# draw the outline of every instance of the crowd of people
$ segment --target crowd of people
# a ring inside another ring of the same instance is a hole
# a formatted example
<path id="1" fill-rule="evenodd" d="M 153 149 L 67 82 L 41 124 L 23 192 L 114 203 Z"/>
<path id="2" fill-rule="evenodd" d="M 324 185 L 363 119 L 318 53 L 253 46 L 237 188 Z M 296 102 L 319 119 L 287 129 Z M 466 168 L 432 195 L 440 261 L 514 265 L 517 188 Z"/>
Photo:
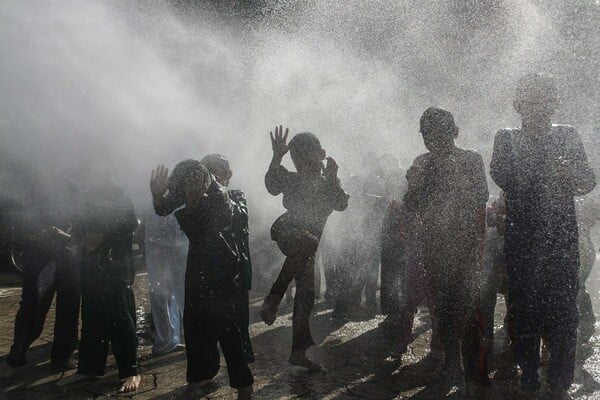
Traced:
<path id="1" fill-rule="evenodd" d="M 523 121 L 520 128 L 502 129 L 496 134 L 489 173 L 502 192 L 490 200 L 485 164 L 479 153 L 456 146 L 459 129 L 450 111 L 431 106 L 421 115 L 420 129 L 427 152 L 418 156 L 405 174 L 393 155 L 365 156 L 361 173 L 347 179 L 343 190 L 336 161 L 327 155 L 316 135 L 307 132 L 288 137 L 289 129 L 279 126 L 270 134 L 273 156 L 265 177 L 266 190 L 273 196 L 281 195 L 285 212 L 274 221 L 269 234 L 286 258 L 260 310 L 260 318 L 268 325 L 275 323 L 280 303 L 295 281 L 290 364 L 318 372 L 323 368 L 306 354 L 314 344 L 309 319 L 320 287 L 315 287 L 315 264 L 320 258 L 326 282 L 325 300 L 336 318 L 345 319 L 361 306 L 377 313 L 377 293 L 380 278 L 380 308 L 386 318 L 381 325 L 396 338 L 391 356 L 400 360 L 410 344 L 415 316 L 420 305 L 429 307 L 432 329 L 431 356 L 437 360 L 436 374 L 447 381 L 464 383 L 466 396 L 478 397 L 489 384 L 488 358 L 492 351 L 497 294 L 503 294 L 507 303 L 505 321 L 509 351 L 520 370 L 521 394 L 533 399 L 542 388 L 539 372 L 542 348 L 549 356 L 546 391 L 549 399 L 569 399 L 579 342 L 584 345 L 593 334 L 595 318 L 585 284 L 597 255 L 589 233 L 600 218 L 600 211 L 591 198 L 583 197 L 595 188 L 595 178 L 579 134 L 572 126 L 551 124 L 558 102 L 558 92 L 552 77 L 530 73 L 519 80 L 513 105 Z M 252 283 L 247 201 L 243 192 L 228 186 L 233 173 L 226 157 L 211 153 L 200 160 L 183 160 L 171 172 L 161 164 L 152 173 L 150 182 L 153 210 L 146 218 L 146 251 L 154 332 L 153 356 L 185 350 L 188 385 L 180 398 L 193 400 L 219 372 L 219 346 L 227 363 L 230 385 L 238 391 L 238 399 L 252 398 L 254 378 L 249 366 L 255 359 L 249 332 L 249 293 Z M 29 244 L 24 265 L 22 300 L 15 321 L 14 343 L 0 371 L 5 378 L 26 363 L 26 351 L 41 332 L 53 295 L 57 294 L 55 336 L 50 360 L 59 368 L 78 370 L 58 383 L 63 386 L 103 375 L 110 343 L 122 381 L 120 392 L 133 392 L 139 388 L 132 248 L 132 236 L 138 222 L 131 200 L 107 176 L 82 189 L 65 191 L 77 212 L 67 218 L 54 211 L 14 234 Z M 289 152 L 295 171 L 288 170 L 281 162 Z M 325 225 L 334 211 L 340 212 L 334 224 Z M 81 335 L 77 338 L 81 308 Z M 71 357 L 78 346 L 78 361 Z"/>

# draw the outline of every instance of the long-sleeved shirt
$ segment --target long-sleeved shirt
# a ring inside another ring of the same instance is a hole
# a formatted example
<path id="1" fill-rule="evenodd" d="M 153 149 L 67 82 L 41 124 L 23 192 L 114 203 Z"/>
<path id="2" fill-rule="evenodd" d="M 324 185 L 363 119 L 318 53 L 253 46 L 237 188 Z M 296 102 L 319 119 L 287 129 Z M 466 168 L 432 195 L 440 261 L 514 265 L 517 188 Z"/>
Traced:
<path id="1" fill-rule="evenodd" d="M 509 271 L 519 271 L 519 275 L 534 282 L 547 281 L 565 285 L 577 278 L 578 264 L 578 234 L 574 196 L 589 193 L 595 187 L 595 177 L 587 158 L 581 138 L 573 127 L 565 125 L 553 125 L 551 131 L 542 136 L 534 137 L 518 129 L 503 129 L 496 134 L 491 165 L 491 177 L 504 190 L 507 210 L 505 249 Z"/>
<path id="2" fill-rule="evenodd" d="M 425 251 L 442 251 L 447 250 L 460 253 L 469 249 L 476 243 L 482 241 L 485 207 L 489 196 L 483 160 L 479 154 L 473 151 L 456 148 L 451 153 L 443 155 L 428 153 L 418 156 L 407 174 L 408 190 L 404 197 L 404 202 L 407 210 L 418 214 L 423 226 Z"/>
<path id="3" fill-rule="evenodd" d="M 97 266 L 107 271 L 106 276 L 112 278 L 110 280 L 127 286 L 133 283 L 134 277 L 132 243 L 133 233 L 139 225 L 133 204 L 120 187 L 108 181 L 106 184 L 97 187 L 83 195 L 80 217 L 75 225 L 75 232 L 76 240 L 84 242 L 89 235 L 102 235 L 96 250 L 85 256 L 89 263 L 93 259 Z"/>
<path id="4" fill-rule="evenodd" d="M 185 207 L 175 212 L 175 216 L 182 230 L 189 239 L 189 247 L 186 272 L 186 297 L 191 296 L 201 301 L 212 292 L 231 293 L 234 279 L 238 271 L 237 253 L 225 239 L 223 231 L 231 226 L 232 220 L 232 206 L 227 192 L 215 181 L 211 185 L 206 195 L 200 201 L 197 207 Z"/>
<path id="5" fill-rule="evenodd" d="M 348 205 L 348 196 L 341 187 L 338 179 L 329 179 L 320 174 L 307 174 L 289 171 L 280 164 L 271 163 L 265 177 L 265 184 L 269 193 L 273 195 L 283 194 L 283 205 L 286 209 L 291 222 L 315 235 L 320 238 L 329 215 L 334 211 L 344 211 Z"/>

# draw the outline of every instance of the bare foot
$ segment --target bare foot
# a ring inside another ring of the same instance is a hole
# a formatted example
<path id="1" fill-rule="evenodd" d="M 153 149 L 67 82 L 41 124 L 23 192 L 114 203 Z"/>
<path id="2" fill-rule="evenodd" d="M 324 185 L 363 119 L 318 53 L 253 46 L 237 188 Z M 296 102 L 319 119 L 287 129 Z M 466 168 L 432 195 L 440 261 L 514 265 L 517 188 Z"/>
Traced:
<path id="1" fill-rule="evenodd" d="M 181 395 L 176 398 L 179 400 L 194 400 L 200 393 L 202 389 L 208 385 L 212 381 L 208 380 L 205 380 L 197 382 L 189 382 L 185 390 Z"/>
<path id="2" fill-rule="evenodd" d="M 268 295 L 265 299 L 260 313 L 261 319 L 268 325 L 272 325 L 276 319 L 278 306 L 281 300 L 278 296 L 274 295 Z"/>
<path id="3" fill-rule="evenodd" d="M 121 386 L 119 390 L 119 393 L 125 393 L 132 392 L 136 391 L 139 387 L 141 383 L 141 377 L 140 375 L 137 375 L 133 376 L 127 377 Z"/>
<path id="4" fill-rule="evenodd" d="M 76 373 L 70 376 L 64 378 L 58 381 L 56 384 L 60 387 L 69 385 L 74 384 L 78 382 L 95 379 L 98 377 L 93 376 Z"/>
<path id="5" fill-rule="evenodd" d="M 305 352 L 298 352 L 292 353 L 289 359 L 289 364 L 306 368 L 310 371 L 315 372 L 321 371 L 324 369 L 320 365 L 315 363 L 308 359 Z"/>
<path id="6" fill-rule="evenodd" d="M 237 399 L 240 400 L 249 400 L 252 398 L 253 390 L 253 385 L 249 385 L 249 386 L 239 389 L 238 390 L 238 395 Z"/>

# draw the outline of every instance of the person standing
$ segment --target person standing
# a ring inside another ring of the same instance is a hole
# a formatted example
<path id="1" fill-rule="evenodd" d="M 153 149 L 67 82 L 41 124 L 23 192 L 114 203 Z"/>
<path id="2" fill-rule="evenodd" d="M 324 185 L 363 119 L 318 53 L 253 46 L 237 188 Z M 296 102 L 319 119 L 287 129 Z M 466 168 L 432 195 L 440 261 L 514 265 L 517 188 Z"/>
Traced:
<path id="1" fill-rule="evenodd" d="M 547 377 L 550 399 L 569 399 L 568 390 L 573 382 L 578 324 L 577 297 L 579 289 L 579 239 L 574 196 L 588 194 L 595 186 L 595 176 L 589 164 L 583 143 L 575 128 L 568 125 L 553 125 L 551 120 L 559 103 L 557 88 L 552 78 L 539 74 L 529 74 L 519 79 L 513 106 L 522 118 L 521 128 L 501 130 L 496 134 L 490 170 L 492 178 L 505 193 L 506 209 L 505 255 L 508 278 L 508 294 L 512 304 L 516 341 L 513 348 L 516 359 L 522 370 L 521 385 L 525 394 L 533 396 L 540 387 L 538 372 L 540 364 L 540 340 L 544 339 L 550 352 L 550 358 Z"/>

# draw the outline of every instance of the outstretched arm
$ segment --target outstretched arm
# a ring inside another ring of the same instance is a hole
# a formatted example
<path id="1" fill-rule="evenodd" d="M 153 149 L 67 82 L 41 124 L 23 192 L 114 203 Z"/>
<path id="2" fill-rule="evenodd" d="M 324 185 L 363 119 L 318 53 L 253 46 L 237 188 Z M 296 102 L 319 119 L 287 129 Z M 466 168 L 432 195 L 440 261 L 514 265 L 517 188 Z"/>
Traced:
<path id="1" fill-rule="evenodd" d="M 176 209 L 181 206 L 174 197 L 167 194 L 168 189 L 169 171 L 164 165 L 158 165 L 157 168 L 152 171 L 150 181 L 150 189 L 152 194 L 155 213 L 160 216 L 165 216 L 171 214 Z"/>
<path id="2" fill-rule="evenodd" d="M 272 145 L 273 155 L 269 168 L 265 176 L 265 185 L 269 193 L 273 195 L 278 195 L 283 192 L 288 183 L 288 172 L 286 168 L 281 165 L 282 158 L 288 151 L 287 139 L 289 130 L 286 127 L 285 134 L 283 131 L 283 127 L 281 125 L 275 128 L 275 134 L 270 131 L 270 136 Z"/>

